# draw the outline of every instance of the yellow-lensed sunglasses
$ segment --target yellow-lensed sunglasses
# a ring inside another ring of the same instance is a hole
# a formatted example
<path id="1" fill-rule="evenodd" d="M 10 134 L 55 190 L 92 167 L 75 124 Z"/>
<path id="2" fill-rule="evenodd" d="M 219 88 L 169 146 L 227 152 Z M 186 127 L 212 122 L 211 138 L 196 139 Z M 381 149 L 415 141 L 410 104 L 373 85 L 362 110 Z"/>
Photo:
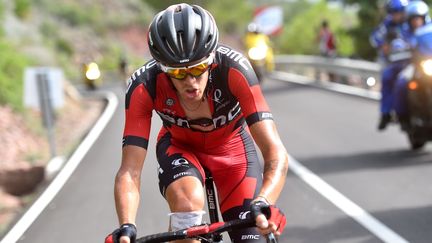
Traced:
<path id="1" fill-rule="evenodd" d="M 172 67 L 166 66 L 162 64 L 159 64 L 162 71 L 168 74 L 171 78 L 175 78 L 176 79 L 181 80 L 185 79 L 188 74 L 194 77 L 198 77 L 200 76 L 208 70 L 213 61 L 214 55 L 215 54 L 211 54 L 208 58 L 201 62 L 200 63 L 189 66 L 183 67 Z"/>

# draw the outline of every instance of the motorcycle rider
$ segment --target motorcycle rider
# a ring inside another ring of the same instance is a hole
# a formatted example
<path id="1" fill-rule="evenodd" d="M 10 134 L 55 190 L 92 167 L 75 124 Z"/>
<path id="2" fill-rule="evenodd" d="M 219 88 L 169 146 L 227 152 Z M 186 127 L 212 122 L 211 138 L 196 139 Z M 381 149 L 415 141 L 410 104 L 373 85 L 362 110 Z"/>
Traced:
<path id="1" fill-rule="evenodd" d="M 398 119 L 403 129 L 407 128 L 408 122 L 407 92 L 407 82 L 413 77 L 414 66 L 411 64 L 404 69 L 400 74 L 395 84 L 394 97 L 394 109 Z M 406 7 L 407 25 L 409 29 L 408 41 L 410 44 L 412 49 L 416 49 L 415 48 L 417 44 L 417 39 L 415 34 L 416 30 L 423 26 L 431 24 L 431 19 L 429 15 L 429 8 L 425 2 L 421 1 L 411 1 L 407 7 Z"/>
<path id="2" fill-rule="evenodd" d="M 271 42 L 268 36 L 265 34 L 261 32 L 259 27 L 256 23 L 252 22 L 248 26 L 246 35 L 244 39 L 244 42 L 246 50 L 250 50 L 251 48 L 256 47 L 260 45 L 265 45 L 267 48 L 267 50 L 265 58 L 266 70 L 271 73 L 274 69 L 274 59 L 273 50 L 271 47 Z"/>
<path id="3" fill-rule="evenodd" d="M 394 33 L 398 36 L 403 36 L 403 24 L 405 20 L 405 8 L 408 4 L 408 0 L 388 0 L 386 6 L 387 16 L 377 28 L 370 34 L 370 42 L 372 46 L 378 49 L 380 61 L 384 66 L 381 77 L 382 86 L 381 89 L 381 95 L 382 95 L 380 108 L 381 112 L 381 118 L 378 127 L 379 131 L 385 129 L 388 124 L 391 120 L 391 114 L 393 99 L 393 86 L 399 72 L 403 69 L 403 65 L 389 63 L 388 57 L 390 50 L 390 43 L 387 37 L 389 33 Z"/>
<path id="4" fill-rule="evenodd" d="M 84 62 L 82 67 L 83 69 L 83 76 L 84 82 L 88 89 L 91 90 L 96 90 L 98 86 L 100 86 L 101 81 L 100 76 L 101 78 L 101 72 L 97 63 L 93 61 L 85 63 Z"/>

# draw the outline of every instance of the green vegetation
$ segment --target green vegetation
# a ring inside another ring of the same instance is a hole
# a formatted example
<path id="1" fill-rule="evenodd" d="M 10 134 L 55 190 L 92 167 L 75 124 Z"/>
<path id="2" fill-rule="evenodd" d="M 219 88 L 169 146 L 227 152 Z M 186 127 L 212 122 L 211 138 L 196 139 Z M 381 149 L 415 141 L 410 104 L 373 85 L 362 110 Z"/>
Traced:
<path id="1" fill-rule="evenodd" d="M 355 51 L 352 38 L 348 34 L 349 28 L 356 24 L 356 16 L 345 13 L 342 9 L 330 9 L 325 1 L 322 1 L 316 4 L 296 3 L 290 11 L 295 12 L 295 16 L 289 18 L 289 21 L 285 20 L 285 24 L 281 35 L 275 39 L 275 47 L 278 53 L 303 54 L 315 55 L 319 53 L 317 37 L 321 23 L 325 18 L 329 23 L 330 29 L 334 32 L 337 42 L 338 54 L 342 56 L 351 56 Z"/>
<path id="2" fill-rule="evenodd" d="M 370 45 L 369 40 L 369 35 L 373 30 L 380 22 L 386 15 L 385 6 L 386 1 L 378 0 L 364 0 L 360 1 L 356 0 L 344 0 L 345 3 L 359 6 L 358 19 L 359 17 L 359 25 L 351 29 L 348 33 L 352 40 L 354 44 L 355 53 L 361 58 L 365 59 L 374 60 L 376 56 L 376 50 Z M 428 5 L 432 5 L 432 0 L 424 0 Z"/>
<path id="3" fill-rule="evenodd" d="M 31 1 L 29 0 L 15 0 L 15 7 L 14 12 L 15 10 L 15 15 L 22 19 L 24 19 L 30 14 L 31 6 Z"/>
<path id="4" fill-rule="evenodd" d="M 81 26 L 88 24 L 89 25 L 94 25 L 98 21 L 98 17 L 100 16 L 98 7 L 94 5 L 88 6 L 83 7 L 79 2 L 63 2 L 65 3 L 48 4 L 46 11 L 50 12 L 59 18 L 65 21 L 72 26 L 76 27 Z"/>
<path id="5" fill-rule="evenodd" d="M 1 0 L 0 2 L 0 21 L 3 17 L 4 9 L 4 4 Z"/>
<path id="6" fill-rule="evenodd" d="M 30 63 L 28 58 L 15 50 L 19 49 L 12 44 L 0 38 L 0 103 L 2 105 L 8 104 L 12 107 L 17 110 L 21 110 L 22 108 L 23 77 L 23 73 L 26 66 Z"/>
<path id="7" fill-rule="evenodd" d="M 247 25 L 252 19 L 253 6 L 244 1 L 218 0 L 220 1 L 208 1 L 206 7 L 212 14 L 216 20 L 219 30 L 226 35 L 234 35 L 237 33 L 244 33 Z"/>
<path id="8" fill-rule="evenodd" d="M 38 57 L 35 61 L 37 65 L 58 65 L 63 68 L 67 77 L 71 80 L 81 78 L 80 65 L 83 60 L 90 59 L 97 61 L 102 70 L 117 70 L 119 56 L 126 54 L 134 68 L 144 63 L 141 56 L 135 56 L 131 53 L 124 53 L 126 44 L 113 37 L 118 37 L 125 28 L 132 26 L 138 26 L 145 30 L 155 14 L 170 5 L 179 2 L 174 0 L 161 1 L 157 0 L 96 0 L 90 1 L 68 0 L 59 1 L 51 0 L 14 0 L 15 8 L 11 11 L 25 23 L 36 22 L 32 19 L 39 17 L 39 35 L 44 38 L 37 44 L 43 46 L 54 57 L 46 59 L 44 64 Z M 282 33 L 272 38 L 277 53 L 296 54 L 318 54 L 317 33 L 322 20 L 327 18 L 331 29 L 336 35 L 339 56 L 350 56 L 354 55 L 371 60 L 376 56 L 376 52 L 369 44 L 368 37 L 371 31 L 385 15 L 382 0 L 344 0 L 346 4 L 358 6 L 359 12 L 347 11 L 343 8 L 333 8 L 328 6 L 325 0 L 315 3 L 304 0 L 279 2 L 284 11 L 284 24 Z M 16 109 L 21 109 L 22 93 L 22 77 L 25 66 L 29 64 L 29 58 L 16 50 L 25 50 L 24 45 L 33 46 L 32 38 L 39 40 L 36 36 L 31 37 L 25 36 L 20 40 L 9 41 L 0 27 L 0 104 L 10 104 Z M 222 37 L 230 37 L 234 40 L 241 40 L 245 32 L 247 24 L 252 20 L 253 11 L 257 7 L 265 4 L 269 5 L 273 1 L 240 1 L 222 0 L 218 1 L 186 0 L 182 2 L 201 5 L 212 13 L 216 19 Z M 0 1 L 0 20 L 4 17 L 5 5 L 4 1 Z"/>

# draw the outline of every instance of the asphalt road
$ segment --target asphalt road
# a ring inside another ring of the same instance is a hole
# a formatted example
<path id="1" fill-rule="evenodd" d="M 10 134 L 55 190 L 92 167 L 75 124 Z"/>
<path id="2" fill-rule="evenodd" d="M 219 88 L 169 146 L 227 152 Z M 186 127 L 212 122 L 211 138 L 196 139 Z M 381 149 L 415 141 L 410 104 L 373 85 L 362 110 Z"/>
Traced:
<path id="1" fill-rule="evenodd" d="M 264 93 L 275 117 L 279 132 L 290 154 L 300 163 L 366 212 L 375 219 L 407 242 L 428 243 L 432 241 L 432 191 L 430 176 L 432 172 L 431 145 L 427 146 L 422 152 L 411 152 L 405 137 L 395 126 L 382 133 L 376 131 L 378 115 L 378 102 L 315 88 L 272 80 L 268 80 L 263 86 Z M 113 197 L 113 182 L 120 160 L 123 114 L 123 91 L 121 87 L 111 88 L 119 97 L 120 103 L 112 119 L 65 185 L 47 207 L 22 236 L 20 242 L 36 243 L 103 242 L 104 236 L 117 226 Z M 325 242 L 364 243 L 383 242 L 380 238 L 380 231 L 373 233 L 326 198 L 290 170 L 286 184 L 278 204 L 286 212 L 288 223 L 280 241 L 291 243 L 318 243 Z M 167 229 L 168 211 L 166 204 L 158 191 L 154 143 L 160 123 L 158 118 L 154 116 L 152 127 L 150 148 L 142 177 L 142 198 L 137 222 L 139 235 L 164 231 Z"/>

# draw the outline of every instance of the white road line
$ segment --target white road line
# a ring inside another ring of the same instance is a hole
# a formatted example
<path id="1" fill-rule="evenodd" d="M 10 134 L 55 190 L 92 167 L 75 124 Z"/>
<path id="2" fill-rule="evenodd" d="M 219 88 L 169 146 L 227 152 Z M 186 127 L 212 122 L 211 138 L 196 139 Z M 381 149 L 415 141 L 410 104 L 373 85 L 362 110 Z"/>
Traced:
<path id="1" fill-rule="evenodd" d="M 80 145 L 70 158 L 69 160 L 51 183 L 37 200 L 33 204 L 13 227 L 5 236 L 0 243 L 12 243 L 17 242 L 24 233 L 51 201 L 67 181 L 101 133 L 108 123 L 113 115 L 118 105 L 118 99 L 112 92 L 104 92 L 108 102 L 107 106 L 99 119 Z"/>
<path id="2" fill-rule="evenodd" d="M 372 233 L 385 242 L 392 243 L 408 243 L 408 241 L 386 226 L 339 192 L 327 183 L 305 167 L 291 156 L 290 155 L 289 160 L 290 171 L 292 171 L 305 182 L 340 209 Z"/>

